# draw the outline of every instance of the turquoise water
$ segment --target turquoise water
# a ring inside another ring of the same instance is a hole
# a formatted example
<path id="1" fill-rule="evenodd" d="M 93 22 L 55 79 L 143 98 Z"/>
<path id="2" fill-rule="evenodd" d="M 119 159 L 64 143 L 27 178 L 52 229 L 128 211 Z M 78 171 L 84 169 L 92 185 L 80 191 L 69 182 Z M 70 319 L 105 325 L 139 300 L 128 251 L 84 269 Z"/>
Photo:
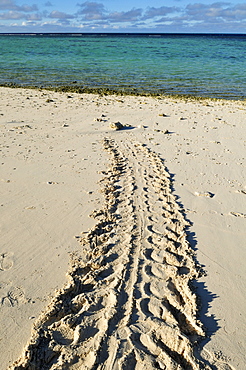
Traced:
<path id="1" fill-rule="evenodd" d="M 172 94 L 192 94 L 190 95 L 234 99 L 246 98 L 246 35 L 119 35 L 115 34 L 93 35 L 70 35 L 66 34 L 50 35 L 0 35 L 0 84 L 13 83 L 20 85 L 47 86 L 73 85 L 94 88 L 106 88 L 129 91 Z"/>

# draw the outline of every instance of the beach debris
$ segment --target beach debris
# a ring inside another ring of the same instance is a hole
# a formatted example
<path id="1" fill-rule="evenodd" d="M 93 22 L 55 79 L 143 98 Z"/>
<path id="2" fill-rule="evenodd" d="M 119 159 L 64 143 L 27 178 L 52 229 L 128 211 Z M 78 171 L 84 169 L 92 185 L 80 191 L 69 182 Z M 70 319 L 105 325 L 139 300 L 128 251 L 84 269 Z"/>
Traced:
<path id="1" fill-rule="evenodd" d="M 10 179 L 4 180 L 6 179 L 1 179 L 2 182 L 10 183 L 12 181 Z"/>
<path id="2" fill-rule="evenodd" d="M 125 127 L 122 123 L 118 121 L 119 122 L 110 123 L 110 127 L 115 130 L 121 130 Z"/>
<path id="3" fill-rule="evenodd" d="M 31 126 L 27 124 L 28 125 L 24 125 L 18 126 L 13 127 L 14 129 L 19 130 L 27 128 L 32 129 L 32 127 Z"/>
<path id="4" fill-rule="evenodd" d="M 168 117 L 168 115 L 164 113 L 160 113 L 159 116 L 162 117 Z"/>
<path id="5" fill-rule="evenodd" d="M 101 122 L 108 120 L 106 119 L 106 115 L 104 114 L 102 114 L 101 117 L 97 118 L 94 118 L 94 121 Z"/>
<path id="6" fill-rule="evenodd" d="M 184 117 L 180 117 L 179 120 L 186 120 L 186 118 Z"/>
<path id="7" fill-rule="evenodd" d="M 238 212 L 230 212 L 229 214 L 233 216 L 238 217 L 246 218 L 246 214 Z"/>
<path id="8" fill-rule="evenodd" d="M 5 252 L 7 253 L 2 253 L 0 256 L 0 271 L 6 271 L 12 268 L 14 263 L 13 260 L 13 253 L 11 252 Z"/>
<path id="9" fill-rule="evenodd" d="M 48 186 L 49 185 L 54 185 L 59 183 L 57 182 L 51 181 L 47 181 Z"/>
<path id="10" fill-rule="evenodd" d="M 196 192 L 194 193 L 196 196 L 200 196 L 201 198 L 201 196 L 209 198 L 212 198 L 216 195 L 210 192 Z"/>
<path id="11" fill-rule="evenodd" d="M 166 129 L 166 130 L 162 132 L 165 134 L 169 134 L 170 132 L 170 131 Z"/>
<path id="12" fill-rule="evenodd" d="M 236 192 L 241 193 L 246 195 L 246 190 L 239 190 Z"/>
<path id="13" fill-rule="evenodd" d="M 55 101 L 49 98 L 47 100 L 46 98 L 46 103 L 54 102 Z"/>

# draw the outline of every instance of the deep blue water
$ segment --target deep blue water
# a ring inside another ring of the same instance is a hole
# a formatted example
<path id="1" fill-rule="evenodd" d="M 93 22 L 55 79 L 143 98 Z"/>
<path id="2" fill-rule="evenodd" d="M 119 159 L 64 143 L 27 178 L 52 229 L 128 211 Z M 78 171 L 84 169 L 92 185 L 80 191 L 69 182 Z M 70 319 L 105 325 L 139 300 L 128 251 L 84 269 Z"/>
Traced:
<path id="1" fill-rule="evenodd" d="M 115 90 L 135 91 L 142 93 L 189 94 L 197 96 L 202 96 L 233 99 L 246 99 L 246 35 L 192 34 L 75 34 L 42 34 L 26 35 L 22 34 L 8 35 L 1 34 L 0 39 L 0 84 L 13 83 L 26 86 L 49 86 L 72 85 L 94 88 L 109 88 Z"/>

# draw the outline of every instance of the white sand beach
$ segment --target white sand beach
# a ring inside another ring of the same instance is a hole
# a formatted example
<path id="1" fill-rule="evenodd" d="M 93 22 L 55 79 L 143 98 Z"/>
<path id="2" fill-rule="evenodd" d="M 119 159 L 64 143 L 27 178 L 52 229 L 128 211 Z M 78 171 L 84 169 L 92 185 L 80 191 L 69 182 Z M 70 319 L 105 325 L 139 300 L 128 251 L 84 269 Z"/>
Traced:
<path id="1" fill-rule="evenodd" d="M 43 90 L 1 88 L 0 126 L 1 132 L 1 164 L 0 187 L 1 191 L 0 252 L 0 369 L 159 369 L 244 369 L 246 361 L 246 321 L 245 317 L 246 297 L 246 220 L 245 123 L 246 103 L 237 101 L 131 96 L 104 96 L 89 94 L 61 93 Z M 121 131 L 112 128 L 117 121 L 125 126 Z"/>

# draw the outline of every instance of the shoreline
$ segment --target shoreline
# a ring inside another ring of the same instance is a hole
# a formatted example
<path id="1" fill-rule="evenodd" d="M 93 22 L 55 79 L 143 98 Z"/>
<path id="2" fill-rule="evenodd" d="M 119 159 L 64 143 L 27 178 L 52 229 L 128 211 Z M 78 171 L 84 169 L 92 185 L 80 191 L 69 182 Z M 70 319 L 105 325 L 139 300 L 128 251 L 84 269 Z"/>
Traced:
<path id="1" fill-rule="evenodd" d="M 25 345 L 29 341 L 32 324 L 50 303 L 56 289 L 61 289 L 66 283 L 66 275 L 70 261 L 85 257 L 80 241 L 81 234 L 96 227 L 97 220 L 87 217 L 105 206 L 99 183 L 108 167 L 108 154 L 102 150 L 101 140 L 109 136 L 129 163 L 128 170 L 132 177 L 132 183 L 122 177 L 122 197 L 128 198 L 132 197 L 138 211 L 135 216 L 144 226 L 138 230 L 145 230 L 142 239 L 151 237 L 153 244 L 148 246 L 149 251 L 160 242 L 153 240 L 157 231 L 163 236 L 165 228 L 161 225 L 159 200 L 154 198 L 155 191 L 148 179 L 148 151 L 138 161 L 137 142 L 146 146 L 153 155 L 157 177 L 164 173 L 159 167 L 158 156 L 162 159 L 172 178 L 172 194 L 183 207 L 183 211 L 192 224 L 185 235 L 199 262 L 207 272 L 207 276 L 197 277 L 195 285 L 202 302 L 199 318 L 208 333 L 196 358 L 200 356 L 207 365 L 242 370 L 245 362 L 245 327 L 243 287 L 246 281 L 246 273 L 244 264 L 245 218 L 244 207 L 246 188 L 243 159 L 245 124 L 245 102 L 206 99 L 194 100 L 163 97 L 127 96 L 84 94 L 54 92 L 46 90 L 0 88 L 2 103 L 0 113 L 0 125 L 3 135 L 1 188 L 3 195 L 1 208 L 3 212 L 2 235 L 1 273 L 3 282 L 1 287 L 2 333 L 1 347 L 3 370 L 19 358 Z M 148 257 L 143 249 L 140 259 L 146 254 L 150 270 L 146 268 L 141 280 L 147 284 L 147 277 L 154 285 L 154 275 L 163 276 L 159 263 Z M 115 226 L 123 239 L 133 231 L 125 232 L 119 231 L 135 223 L 134 216 L 131 223 Z M 145 309 L 158 317 L 158 298 Z M 115 131 L 110 128 L 111 123 L 119 121 L 129 129 Z M 55 341 L 70 341 L 65 331 L 61 331 L 62 338 L 56 335 Z M 146 199 L 148 208 L 140 201 L 142 196 Z M 167 257 L 170 265 L 179 263 Z M 158 293 L 156 286 L 149 298 Z M 120 208 L 119 213 L 124 221 L 124 212 Z M 107 275 L 101 266 L 103 280 Z"/>
<path id="2" fill-rule="evenodd" d="M 233 98 L 219 97 L 194 94 L 170 93 L 166 93 L 162 91 L 153 92 L 151 91 L 144 91 L 136 88 L 128 87 L 121 87 L 118 89 L 107 87 L 95 87 L 84 86 L 73 82 L 73 83 L 66 85 L 41 86 L 33 85 L 28 85 L 12 83 L 0 83 L 0 87 L 4 87 L 14 89 L 26 89 L 44 91 L 50 91 L 64 93 L 87 94 L 95 94 L 101 96 L 108 96 L 112 95 L 121 96 L 125 96 L 148 97 L 164 99 L 176 99 L 194 101 L 202 101 L 207 100 L 216 101 L 239 102 L 246 103 L 246 97 L 241 97 L 241 99 L 237 97 Z"/>

